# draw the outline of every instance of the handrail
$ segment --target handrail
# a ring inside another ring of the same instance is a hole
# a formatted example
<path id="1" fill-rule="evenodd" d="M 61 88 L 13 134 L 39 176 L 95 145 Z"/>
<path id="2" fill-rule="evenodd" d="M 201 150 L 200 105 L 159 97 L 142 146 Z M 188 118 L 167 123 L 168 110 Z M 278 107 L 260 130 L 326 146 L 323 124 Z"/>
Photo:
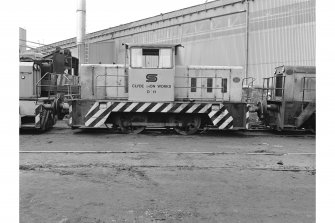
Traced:
<path id="1" fill-rule="evenodd" d="M 251 85 L 252 88 L 254 84 L 254 82 L 256 79 L 257 78 L 249 77 L 245 77 L 247 78 L 243 78 L 242 81 L 242 89 L 244 85 L 244 80 L 247 84 L 248 89 Z M 251 79 L 252 80 L 248 85 L 248 80 Z"/>
<path id="2" fill-rule="evenodd" d="M 94 92 L 95 97 L 97 97 L 97 89 L 99 88 L 103 88 L 103 87 L 108 88 L 115 87 L 113 88 L 127 87 L 127 86 L 126 82 L 124 85 L 114 84 L 119 82 L 119 78 L 128 78 L 129 76 L 130 75 L 126 75 L 106 74 L 101 74 L 95 76 L 95 89 L 93 90 Z M 116 77 L 117 79 L 113 85 L 107 85 L 106 82 L 106 78 L 105 81 L 105 85 L 98 85 L 98 78 L 104 77 L 105 79 L 107 76 L 112 77 Z M 209 87 L 201 85 L 201 86 L 194 87 L 190 86 L 174 86 L 175 89 L 181 88 L 192 89 L 190 88 L 202 89 L 206 89 Z M 200 76 L 202 77 L 197 77 L 195 78 L 204 79 L 210 78 L 218 80 L 222 79 L 225 77 L 206 76 Z M 213 84 L 211 88 L 210 86 L 211 89 L 216 90 L 221 89 L 223 92 L 223 86 L 219 87 L 215 87 L 214 82 L 216 81 L 213 81 Z M 174 77 L 181 79 L 179 78 L 187 79 L 194 78 L 194 77 L 176 76 Z M 222 91 L 222 97 L 221 94 L 219 98 L 223 100 L 224 96 L 224 94 Z M 203 93 L 201 90 L 201 94 Z"/>
<path id="3" fill-rule="evenodd" d="M 106 85 L 106 78 L 105 79 L 105 85 L 97 85 L 98 81 L 97 82 L 98 77 L 105 77 L 109 76 L 116 77 L 117 77 L 117 79 L 120 77 L 130 77 L 127 75 L 118 75 L 118 72 L 116 75 L 112 74 L 108 74 L 96 75 L 95 78 L 95 89 L 92 89 L 93 94 L 94 92 L 95 97 L 97 97 L 97 88 L 100 87 L 106 87 L 104 88 L 111 87 L 116 87 L 118 90 L 118 87 L 126 87 L 126 85 Z M 106 98 L 106 95 L 105 96 Z"/>
<path id="4" fill-rule="evenodd" d="M 65 75 L 67 74 L 58 74 L 47 72 L 36 82 L 35 86 L 36 88 L 36 99 L 37 101 L 40 95 L 38 93 L 38 88 L 45 87 L 49 87 L 48 90 L 48 99 L 50 99 L 51 93 L 51 88 L 53 87 L 54 92 L 56 92 L 56 96 L 59 92 L 59 86 L 63 86 L 67 87 L 67 92 L 66 96 L 70 96 L 72 100 L 73 98 L 73 96 L 71 95 L 81 95 L 79 94 L 72 94 L 72 89 L 74 87 L 80 88 L 80 85 L 74 83 L 74 79 L 70 79 Z M 51 84 L 47 85 L 43 84 L 43 85 L 40 84 L 41 82 L 47 75 L 50 75 L 50 82 L 53 80 L 52 76 L 56 76 L 57 78 L 61 77 L 65 77 L 65 79 L 70 83 L 66 84 L 58 84 L 56 78 L 55 84 Z"/>
<path id="5" fill-rule="evenodd" d="M 47 74 L 51 74 L 50 75 L 52 74 L 50 72 L 46 72 L 36 83 L 35 85 L 36 89 L 36 101 L 37 101 L 39 96 L 38 93 L 38 89 L 39 85 L 38 85 Z M 52 86 L 49 86 L 48 96 L 48 100 L 50 97 L 50 87 Z"/>
<path id="6" fill-rule="evenodd" d="M 220 77 L 216 76 L 175 76 L 175 78 L 181 79 L 185 79 L 189 80 L 192 78 L 202 79 L 201 80 L 210 78 L 213 79 L 212 88 L 202 84 L 204 83 L 202 80 L 200 86 L 190 86 L 190 80 L 183 86 L 173 86 L 174 89 L 206 89 L 208 88 L 212 89 L 212 92 L 207 92 L 210 94 L 214 94 L 215 96 L 214 100 L 224 100 L 226 93 L 224 90 L 224 85 L 220 86 L 222 80 L 226 78 L 229 79 L 229 77 L 225 77 L 220 75 Z M 129 75 L 117 74 L 108 74 L 104 74 L 94 75 L 94 83 L 92 91 L 92 95 L 96 98 L 98 97 L 98 88 L 117 88 L 115 89 L 122 88 L 120 89 L 129 87 L 125 78 L 129 78 Z M 202 99 L 207 100 L 209 98 L 203 97 L 204 91 L 202 90 L 200 92 L 200 98 L 204 98 Z M 187 96 L 181 97 L 177 98 L 194 98 L 190 96 L 188 91 Z M 253 81 L 250 83 L 251 87 L 256 78 L 249 77 Z M 115 77 L 111 81 L 107 81 L 107 77 Z M 108 97 L 106 91 L 104 97 Z M 120 94 L 120 98 L 125 96 L 121 95 Z M 221 90 L 220 93 L 216 90 Z M 100 80 L 99 78 L 105 78 Z M 118 94 L 116 97 L 119 98 Z M 125 95 L 127 92 L 125 90 Z M 216 86 L 219 84 L 219 87 Z M 120 83 L 124 82 L 124 84 Z M 106 83 L 109 82 L 109 84 Z"/>
<path id="7" fill-rule="evenodd" d="M 270 85 L 270 81 L 271 79 L 273 83 L 273 79 L 275 77 L 269 77 L 267 78 L 263 78 L 262 96 L 262 102 L 264 99 L 264 91 L 266 91 L 266 99 L 270 99 L 268 97 L 269 93 L 269 89 L 271 94 L 272 95 L 273 88 L 273 84 L 272 83 L 272 87 L 268 86 Z M 265 88 L 265 84 L 266 82 L 266 86 Z"/>
<path id="8" fill-rule="evenodd" d="M 271 77 L 263 78 L 262 96 L 262 100 L 264 100 L 264 91 L 266 91 L 266 96 L 267 100 L 276 100 L 276 97 L 281 97 L 282 102 L 284 100 L 285 90 L 285 86 L 286 76 L 280 76 L 283 78 L 282 85 L 281 87 L 276 87 L 276 78 L 279 76 L 273 76 Z M 276 96 L 276 90 L 280 90 L 281 92 L 281 96 Z M 271 85 L 270 87 L 270 83 L 271 81 Z M 266 86 L 265 88 L 265 84 L 266 82 Z M 270 92 L 270 96 L 269 94 Z"/>
<path id="9" fill-rule="evenodd" d="M 250 91 L 249 92 L 250 87 L 252 89 L 254 86 L 254 82 L 256 79 L 257 78 L 249 77 L 245 77 L 247 78 L 243 78 L 242 81 L 241 85 L 242 89 L 243 89 L 247 88 L 248 90 L 246 92 L 246 99 L 244 99 L 248 102 L 252 101 L 251 100 Z M 248 82 L 251 78 L 251 82 L 249 84 Z M 244 82 L 246 82 L 246 86 L 245 87 Z"/>
<path id="10" fill-rule="evenodd" d="M 204 85 L 202 79 L 206 79 L 210 78 L 215 80 L 222 80 L 225 78 L 229 79 L 226 77 L 220 76 L 222 77 L 214 76 L 175 76 L 175 78 L 185 79 L 190 80 L 188 79 L 194 78 L 201 79 L 201 82 L 199 87 L 197 86 L 194 87 L 190 86 L 190 82 L 189 81 L 187 82 L 188 86 L 174 86 L 175 89 L 178 88 L 186 89 L 208 89 L 208 87 Z M 221 89 L 221 95 L 219 94 L 220 97 L 216 97 L 219 95 L 215 94 L 214 96 L 214 100 L 221 99 L 223 102 L 225 93 L 222 91 L 224 90 L 223 86 L 219 87 L 215 87 L 215 85 L 216 81 L 213 81 L 212 87 L 210 87 L 210 89 L 215 90 Z M 191 98 L 194 99 L 209 100 L 208 98 L 204 98 L 203 95 L 203 91 L 201 90 L 200 93 L 200 98 Z M 189 100 L 190 96 L 188 91 L 187 94 L 188 92 L 186 99 L 188 98 Z M 210 93 L 215 93 L 213 92 L 207 92 Z M 194 93 L 193 91 L 192 93 Z"/>

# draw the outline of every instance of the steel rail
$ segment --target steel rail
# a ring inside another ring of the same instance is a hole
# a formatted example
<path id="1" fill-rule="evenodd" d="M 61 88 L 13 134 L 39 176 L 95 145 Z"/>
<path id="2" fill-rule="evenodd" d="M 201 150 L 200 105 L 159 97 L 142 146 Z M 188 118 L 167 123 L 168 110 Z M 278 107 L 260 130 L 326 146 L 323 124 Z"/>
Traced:
<path id="1" fill-rule="evenodd" d="M 71 153 L 75 153 L 86 154 L 84 153 L 90 154 L 94 153 L 99 154 L 147 154 L 196 154 L 217 155 L 272 155 L 276 156 L 293 155 L 316 155 L 316 153 L 263 153 L 251 152 L 247 153 L 229 152 L 177 152 L 171 152 L 151 151 L 19 151 L 19 153 Z"/>
<path id="2" fill-rule="evenodd" d="M 244 130 L 241 132 L 237 130 L 235 136 L 240 133 L 243 135 L 237 135 L 240 137 L 295 137 L 299 138 L 300 137 L 304 137 L 315 138 L 315 134 L 308 134 L 304 132 L 298 132 L 276 133 L 272 133 L 270 130 L 256 129 L 254 130 Z M 231 131 L 221 131 L 217 129 L 199 129 L 204 131 L 192 136 L 204 137 L 208 132 L 208 136 L 221 137 L 226 134 L 232 134 L 233 137 L 235 132 Z M 85 133 L 85 131 L 89 131 L 97 133 L 101 132 L 102 133 L 118 134 L 120 132 L 117 130 L 112 130 L 109 128 L 102 127 L 98 128 L 92 128 L 86 127 L 88 128 L 78 129 Z M 57 130 L 54 132 L 46 132 L 42 135 L 50 135 L 65 134 L 62 130 L 71 130 L 70 128 L 62 127 L 53 127 L 53 130 Z M 140 134 L 143 135 L 150 136 L 150 134 L 156 131 L 163 131 L 167 129 L 150 127 L 145 129 L 150 132 Z M 22 130 L 21 135 L 30 135 L 28 134 L 34 135 L 34 132 L 26 130 Z M 161 134 L 161 136 L 166 136 L 189 137 L 191 136 L 180 136 L 176 134 L 175 135 L 167 134 Z"/>

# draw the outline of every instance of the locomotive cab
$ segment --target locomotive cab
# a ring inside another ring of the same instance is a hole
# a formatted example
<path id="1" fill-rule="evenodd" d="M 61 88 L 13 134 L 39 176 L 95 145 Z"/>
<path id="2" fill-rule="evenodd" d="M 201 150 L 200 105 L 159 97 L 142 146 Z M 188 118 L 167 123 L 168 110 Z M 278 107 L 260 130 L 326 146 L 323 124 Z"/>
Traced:
<path id="1" fill-rule="evenodd" d="M 165 101 L 174 101 L 174 89 L 175 67 L 175 52 L 177 45 L 170 45 L 165 45 L 126 45 L 127 50 L 129 57 L 129 101 L 150 101 L 154 102 Z"/>

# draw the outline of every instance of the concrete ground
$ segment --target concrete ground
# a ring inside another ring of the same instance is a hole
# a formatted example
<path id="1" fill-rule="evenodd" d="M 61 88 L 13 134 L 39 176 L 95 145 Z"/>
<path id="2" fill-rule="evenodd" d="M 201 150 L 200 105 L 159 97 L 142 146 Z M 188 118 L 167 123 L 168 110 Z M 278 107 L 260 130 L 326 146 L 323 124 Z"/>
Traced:
<path id="1" fill-rule="evenodd" d="M 234 222 L 315 222 L 315 136 L 284 136 L 276 134 L 250 133 L 239 132 L 231 133 L 209 132 L 191 136 L 182 136 L 169 132 L 147 131 L 139 135 L 127 135 L 115 133 L 105 130 L 94 130 L 86 131 L 65 129 L 61 122 L 56 128 L 44 134 L 39 134 L 29 131 L 22 131 L 20 137 L 20 222 L 34 223 L 43 222 L 69 223 L 80 222 Z M 58 153 L 58 151 L 71 151 L 71 153 Z"/>

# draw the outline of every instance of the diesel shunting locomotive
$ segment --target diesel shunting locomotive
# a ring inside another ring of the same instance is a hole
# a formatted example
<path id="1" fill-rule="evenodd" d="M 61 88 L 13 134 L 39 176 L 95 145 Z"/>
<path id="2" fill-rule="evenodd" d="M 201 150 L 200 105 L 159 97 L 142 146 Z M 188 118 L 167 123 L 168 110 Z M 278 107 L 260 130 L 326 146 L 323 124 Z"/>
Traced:
<path id="1" fill-rule="evenodd" d="M 125 64 L 82 64 L 80 75 L 80 97 L 69 101 L 69 125 L 73 128 L 85 127 L 90 129 L 109 125 L 118 126 L 124 133 L 139 133 L 147 127 L 173 128 L 179 133 L 185 135 L 194 133 L 201 128 L 234 129 L 245 129 L 248 123 L 248 105 L 242 98 L 242 84 L 244 76 L 242 67 L 226 66 L 190 66 L 181 65 L 179 55 L 180 44 L 124 44 L 126 53 Z"/>

